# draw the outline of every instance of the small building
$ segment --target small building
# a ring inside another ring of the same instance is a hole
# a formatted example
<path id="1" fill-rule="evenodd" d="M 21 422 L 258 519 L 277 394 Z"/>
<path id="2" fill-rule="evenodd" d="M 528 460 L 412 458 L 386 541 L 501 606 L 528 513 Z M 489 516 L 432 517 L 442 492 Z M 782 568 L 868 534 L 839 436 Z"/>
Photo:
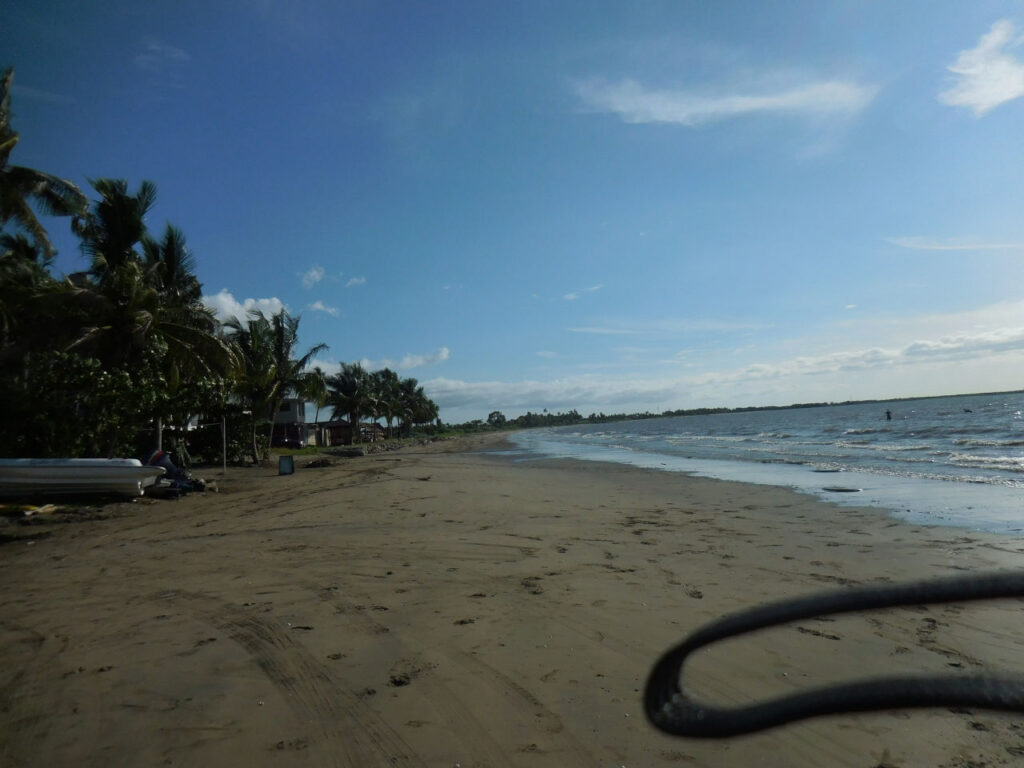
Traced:
<path id="1" fill-rule="evenodd" d="M 287 398 L 282 403 L 279 410 L 275 415 L 271 439 L 271 445 L 275 447 L 304 448 L 308 443 L 309 435 L 305 417 L 305 402 L 298 398 Z"/>
<path id="2" fill-rule="evenodd" d="M 349 445 L 353 444 L 353 431 L 351 423 L 345 420 L 335 420 L 315 425 L 316 444 L 326 446 Z M 377 422 L 366 422 L 359 425 L 359 437 L 361 442 L 368 443 L 384 439 L 386 432 Z"/>

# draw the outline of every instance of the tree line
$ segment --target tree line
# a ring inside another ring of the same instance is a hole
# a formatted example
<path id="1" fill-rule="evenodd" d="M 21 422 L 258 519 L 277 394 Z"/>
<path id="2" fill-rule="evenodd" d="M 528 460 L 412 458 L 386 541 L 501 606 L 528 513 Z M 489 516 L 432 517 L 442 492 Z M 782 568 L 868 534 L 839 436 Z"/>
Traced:
<path id="1" fill-rule="evenodd" d="M 13 70 L 0 72 L 0 399 L 6 406 L 0 423 L 0 455 L 28 457 L 135 456 L 153 447 L 156 424 L 177 425 L 176 438 L 181 441 L 186 423 L 201 414 L 210 423 L 228 422 L 232 459 L 266 459 L 274 417 L 287 397 L 301 397 L 332 410 L 332 418 L 348 418 L 357 441 L 361 419 L 385 419 L 390 434 L 396 424 L 406 435 L 414 425 L 436 421 L 439 410 L 414 379 L 401 379 L 391 370 L 368 372 L 359 363 L 345 364 L 332 376 L 309 363 L 328 346 L 317 343 L 300 355 L 298 348 L 299 319 L 283 309 L 270 317 L 259 313 L 221 323 L 203 302 L 194 259 L 182 231 L 168 223 L 158 237 L 149 232 L 144 219 L 156 202 L 156 185 L 144 180 L 133 193 L 124 179 L 89 179 L 96 196 L 91 201 L 74 183 L 51 174 L 10 163 L 19 135 L 11 126 L 10 96 Z M 34 209 L 48 215 L 67 217 L 90 266 L 64 278 L 52 274 L 55 251 Z"/>

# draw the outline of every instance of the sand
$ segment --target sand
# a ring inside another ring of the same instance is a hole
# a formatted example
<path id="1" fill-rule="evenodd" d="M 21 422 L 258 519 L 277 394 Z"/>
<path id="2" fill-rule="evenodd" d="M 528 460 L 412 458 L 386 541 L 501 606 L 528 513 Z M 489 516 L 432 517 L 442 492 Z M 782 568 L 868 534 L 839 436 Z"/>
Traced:
<path id="1" fill-rule="evenodd" d="M 1024 761 L 1024 720 L 1011 714 L 935 710 L 827 717 L 722 742 L 678 739 L 653 731 L 644 718 L 639 695 L 650 666 L 662 651 L 708 620 L 764 601 L 858 584 L 903 580 L 1024 564 L 1024 540 L 899 523 L 877 510 L 833 506 L 789 491 L 588 462 L 519 462 L 476 450 L 486 441 L 468 439 L 344 461 L 279 477 L 274 469 L 231 469 L 216 494 L 107 506 L 102 520 L 4 529 L 17 538 L 0 546 L 0 766 L 816 766 L 1002 766 Z M 1024 671 L 1019 600 L 961 606 L 927 607 L 800 622 L 711 648 L 688 669 L 687 683 L 705 700 L 736 704 L 832 681 L 887 673 Z"/>

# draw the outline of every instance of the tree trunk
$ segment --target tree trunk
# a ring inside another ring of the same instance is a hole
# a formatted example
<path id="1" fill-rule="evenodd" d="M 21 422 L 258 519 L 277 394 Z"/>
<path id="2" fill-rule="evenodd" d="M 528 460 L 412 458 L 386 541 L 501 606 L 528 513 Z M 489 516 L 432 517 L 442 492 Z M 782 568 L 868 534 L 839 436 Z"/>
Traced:
<path id="1" fill-rule="evenodd" d="M 255 466 L 260 464 L 260 458 L 258 450 L 257 427 L 257 422 L 254 414 L 252 421 L 252 443 L 254 462 Z"/>

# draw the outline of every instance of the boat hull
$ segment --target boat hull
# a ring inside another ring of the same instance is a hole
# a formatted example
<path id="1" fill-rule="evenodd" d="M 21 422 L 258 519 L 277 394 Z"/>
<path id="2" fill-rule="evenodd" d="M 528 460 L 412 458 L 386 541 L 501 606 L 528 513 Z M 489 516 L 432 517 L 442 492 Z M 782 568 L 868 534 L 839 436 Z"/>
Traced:
<path id="1" fill-rule="evenodd" d="M 0 459 L 0 496 L 31 496 L 45 494 L 114 494 L 132 496 L 144 495 L 144 489 L 154 484 L 166 471 L 161 467 L 145 466 L 137 459 Z"/>

